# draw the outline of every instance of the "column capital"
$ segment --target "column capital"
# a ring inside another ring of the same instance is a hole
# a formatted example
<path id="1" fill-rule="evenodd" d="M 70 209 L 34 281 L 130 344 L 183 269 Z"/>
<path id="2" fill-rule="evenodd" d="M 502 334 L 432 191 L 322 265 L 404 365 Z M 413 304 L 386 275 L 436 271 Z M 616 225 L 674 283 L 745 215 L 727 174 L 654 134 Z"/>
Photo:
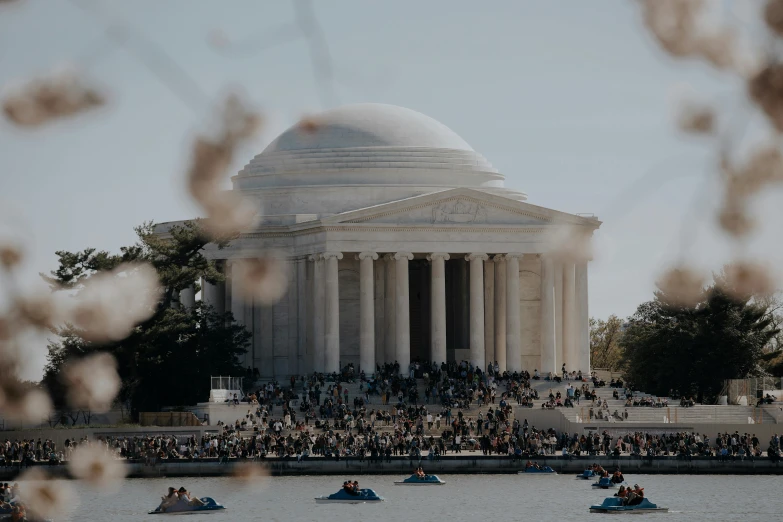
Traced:
<path id="1" fill-rule="evenodd" d="M 490 257 L 486 254 L 482 253 L 471 253 L 465 256 L 466 261 L 480 260 L 483 261 L 487 260 Z"/>
<path id="2" fill-rule="evenodd" d="M 377 260 L 379 255 L 375 252 L 361 252 L 355 256 L 357 260 L 363 260 L 369 258 L 373 260 Z"/>
<path id="3" fill-rule="evenodd" d="M 515 259 L 519 259 L 523 258 L 526 254 L 515 252 L 511 252 L 513 253 L 507 253 L 502 255 L 503 259 L 507 260 L 510 259 L 514 258 Z"/>
<path id="4" fill-rule="evenodd" d="M 494 261 L 496 263 L 500 263 L 505 261 L 505 255 L 503 254 L 494 254 L 492 257 L 492 261 Z"/>
<path id="5" fill-rule="evenodd" d="M 441 258 L 445 261 L 450 259 L 450 255 L 447 253 L 437 252 L 433 252 L 435 253 L 428 254 L 426 257 L 427 260 L 431 262 L 436 258 Z"/>
<path id="6" fill-rule="evenodd" d="M 322 258 L 326 260 L 331 258 L 335 258 L 339 260 L 343 259 L 343 254 L 340 252 L 325 252 L 321 254 Z"/>
<path id="7" fill-rule="evenodd" d="M 321 260 L 322 258 L 322 254 L 318 253 L 314 254 L 312 254 L 307 257 L 308 261 L 316 262 Z"/>
<path id="8" fill-rule="evenodd" d="M 394 259 L 397 260 L 405 259 L 409 261 L 413 259 L 413 254 L 409 252 L 398 252 L 394 254 Z"/>
<path id="9" fill-rule="evenodd" d="M 383 259 L 386 261 L 394 261 L 394 254 L 390 253 L 387 253 L 383 255 Z"/>

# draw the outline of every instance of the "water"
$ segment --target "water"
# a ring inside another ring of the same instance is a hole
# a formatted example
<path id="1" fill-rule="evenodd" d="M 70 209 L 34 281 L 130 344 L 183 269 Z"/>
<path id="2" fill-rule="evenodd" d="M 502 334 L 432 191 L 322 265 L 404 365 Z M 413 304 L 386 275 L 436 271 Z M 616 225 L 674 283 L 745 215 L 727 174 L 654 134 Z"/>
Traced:
<path id="1" fill-rule="evenodd" d="M 451 522 L 474 522 L 484 520 L 512 520 L 561 521 L 586 518 L 599 520 L 606 515 L 588 513 L 588 508 L 613 493 L 590 488 L 590 481 L 576 480 L 574 475 L 442 475 L 447 485 L 430 487 L 395 486 L 392 482 L 405 477 L 369 475 L 356 477 L 318 476 L 272 478 L 263 489 L 246 487 L 229 478 L 130 479 L 124 481 L 120 493 L 100 494 L 81 483 L 74 483 L 81 497 L 80 505 L 67 520 L 106 522 L 160 520 L 165 517 L 146 515 L 147 511 L 155 508 L 168 486 L 184 486 L 197 496 L 211 496 L 228 508 L 223 512 L 187 516 L 189 522 L 205 521 L 228 522 L 256 520 L 271 521 L 296 521 L 385 522 L 443 520 Z M 669 513 L 649 514 L 645 516 L 675 521 L 707 520 L 755 522 L 776 519 L 780 516 L 780 505 L 775 498 L 783 486 L 783 476 L 627 475 L 625 480 L 640 484 L 651 501 L 669 509 Z M 314 497 L 333 493 L 349 478 L 358 480 L 361 487 L 371 488 L 387 499 L 384 503 L 351 505 L 341 504 L 315 504 Z"/>

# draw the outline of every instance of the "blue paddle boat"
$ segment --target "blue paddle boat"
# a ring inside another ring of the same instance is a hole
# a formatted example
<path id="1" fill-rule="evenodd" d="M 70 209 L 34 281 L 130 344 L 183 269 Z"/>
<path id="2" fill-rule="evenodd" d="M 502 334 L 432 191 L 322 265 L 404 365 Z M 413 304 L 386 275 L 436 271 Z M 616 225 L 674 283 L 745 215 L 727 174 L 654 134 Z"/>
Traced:
<path id="1" fill-rule="evenodd" d="M 591 469 L 587 469 L 581 474 L 576 476 L 577 479 L 589 480 L 597 476 L 595 472 Z"/>
<path id="2" fill-rule="evenodd" d="M 618 489 L 622 485 L 627 485 L 624 483 L 618 483 L 612 482 L 612 477 L 602 477 L 596 482 L 592 484 L 592 487 L 598 489 Z"/>
<path id="3" fill-rule="evenodd" d="M 519 471 L 518 474 L 526 474 L 530 473 L 539 474 L 556 474 L 558 473 L 549 466 L 542 466 L 538 467 L 532 466 L 528 466 L 523 471 Z"/>
<path id="4" fill-rule="evenodd" d="M 0 507 L 0 521 L 12 521 L 14 513 L 13 512 L 14 508 L 18 505 L 22 505 L 20 502 L 12 500 L 6 507 Z M 21 520 L 29 522 L 52 522 L 51 519 L 43 519 L 39 518 L 34 515 L 27 512 L 26 516 Z"/>
<path id="5" fill-rule="evenodd" d="M 350 504 L 369 503 L 380 502 L 384 501 L 384 498 L 379 496 L 371 489 L 359 489 L 356 494 L 351 494 L 342 489 L 332 495 L 317 497 L 315 497 L 316 503 L 346 503 Z"/>
<path id="6" fill-rule="evenodd" d="M 397 485 L 411 485 L 416 486 L 439 485 L 443 485 L 447 482 L 441 480 L 437 475 L 430 475 L 428 474 L 421 478 L 414 474 L 402 481 L 395 481 L 394 484 Z"/>
<path id="7" fill-rule="evenodd" d="M 199 506 L 195 506 L 185 502 L 178 502 L 169 507 L 164 512 L 159 506 L 153 511 L 147 513 L 151 515 L 179 515 L 189 513 L 204 513 L 225 510 L 225 507 L 210 497 L 203 497 L 199 500 L 205 505 Z"/>
<path id="8" fill-rule="evenodd" d="M 631 505 L 624 505 L 622 499 L 618 497 L 609 497 L 604 500 L 602 504 L 591 506 L 589 511 L 592 513 L 615 514 L 625 513 L 634 514 L 653 512 L 668 512 L 668 508 L 659 507 L 655 504 L 651 503 L 646 497 L 639 504 Z"/>

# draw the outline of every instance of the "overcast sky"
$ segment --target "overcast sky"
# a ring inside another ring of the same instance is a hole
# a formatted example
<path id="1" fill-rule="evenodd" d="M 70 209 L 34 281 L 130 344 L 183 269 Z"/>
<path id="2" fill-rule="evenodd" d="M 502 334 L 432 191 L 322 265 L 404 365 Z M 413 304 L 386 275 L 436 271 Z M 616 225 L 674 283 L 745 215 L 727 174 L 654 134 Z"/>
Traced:
<path id="1" fill-rule="evenodd" d="M 268 116 L 264 135 L 237 159 L 235 171 L 300 116 L 336 103 L 379 102 L 406 106 L 439 120 L 459 134 L 506 176 L 506 185 L 527 192 L 531 203 L 573 213 L 595 213 L 604 222 L 597 236 L 596 260 L 590 267 L 590 313 L 594 316 L 630 315 L 639 303 L 650 298 L 656 276 L 673 261 L 682 258 L 700 267 L 715 268 L 737 253 L 714 226 L 714 207 L 721 196 L 712 171 L 714 144 L 680 135 L 673 127 L 672 92 L 685 84 L 718 104 L 732 122 L 746 105 L 742 88 L 701 64 L 673 62 L 656 48 L 642 27 L 635 2 L 624 0 L 393 1 L 372 3 L 365 0 L 315 1 L 315 10 L 334 62 L 334 95 L 315 81 L 307 44 L 293 29 L 280 30 L 295 19 L 291 2 L 153 0 L 97 2 L 109 18 L 133 28 L 129 42 L 121 48 L 105 35 L 107 24 L 70 1 L 25 0 L 0 8 L 0 87 L 69 65 L 88 65 L 86 74 L 109 93 L 107 108 L 33 131 L 20 131 L 0 121 L 0 222 L 26 236 L 29 250 L 26 285 L 36 280 L 35 273 L 55 268 L 54 251 L 94 247 L 113 250 L 134 240 L 133 227 L 146 220 L 163 221 L 194 217 L 198 211 L 183 189 L 183 172 L 191 137 L 205 126 L 212 104 L 231 88 L 241 88 Z M 778 229 L 783 220 L 780 191 L 765 194 L 755 210 L 766 226 L 742 251 L 780 265 L 783 255 Z M 149 49 L 162 48 L 198 86 L 165 83 L 145 66 L 145 60 L 162 58 Z M 240 45 L 237 52 L 220 54 L 209 44 L 209 35 L 217 30 Z M 736 18 L 745 16 L 752 2 L 737 0 Z M 288 42 L 262 48 L 282 35 Z"/>

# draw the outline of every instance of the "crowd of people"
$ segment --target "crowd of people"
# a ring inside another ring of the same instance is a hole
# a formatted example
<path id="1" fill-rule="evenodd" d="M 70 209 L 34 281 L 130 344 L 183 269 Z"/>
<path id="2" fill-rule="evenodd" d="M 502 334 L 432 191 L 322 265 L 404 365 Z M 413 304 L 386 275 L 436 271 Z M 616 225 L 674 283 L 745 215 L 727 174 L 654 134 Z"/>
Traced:
<path id="1" fill-rule="evenodd" d="M 686 458 L 709 456 L 725 459 L 781 458 L 780 437 L 773 437 L 765 447 L 754 434 L 720 434 L 713 440 L 700 433 L 632 433 L 616 436 L 607 431 L 582 434 L 570 434 L 540 429 L 514 416 L 512 404 L 529 406 L 540 397 L 530 382 L 542 378 L 537 372 L 501 372 L 491 363 L 484 371 L 465 362 L 434 364 L 414 362 L 401 376 L 399 363 L 379 365 L 374 376 L 367 376 L 348 365 L 340 374 L 291 377 L 285 386 L 278 382 L 268 382 L 235 403 L 239 418 L 232 424 L 219 423 L 217 432 L 199 435 L 107 436 L 98 441 L 121 457 L 153 464 L 170 459 L 215 459 L 223 462 L 233 459 L 290 458 L 300 460 L 312 457 L 373 459 L 378 460 L 399 457 L 437 459 L 449 453 L 468 451 L 519 459 L 540 455 L 634 455 L 640 457 L 671 456 Z M 612 415 L 627 419 L 627 412 L 610 414 L 608 402 L 596 396 L 595 387 L 603 383 L 596 376 L 564 371 L 565 391 L 550 389 L 543 408 L 570 407 L 587 399 L 591 419 Z M 0 463 L 22 466 L 44 462 L 55 464 L 68 460 L 72 448 L 85 440 L 67 440 L 61 449 L 53 441 L 40 439 L 0 442 Z M 343 385 L 352 380 L 357 382 L 351 387 Z"/>

